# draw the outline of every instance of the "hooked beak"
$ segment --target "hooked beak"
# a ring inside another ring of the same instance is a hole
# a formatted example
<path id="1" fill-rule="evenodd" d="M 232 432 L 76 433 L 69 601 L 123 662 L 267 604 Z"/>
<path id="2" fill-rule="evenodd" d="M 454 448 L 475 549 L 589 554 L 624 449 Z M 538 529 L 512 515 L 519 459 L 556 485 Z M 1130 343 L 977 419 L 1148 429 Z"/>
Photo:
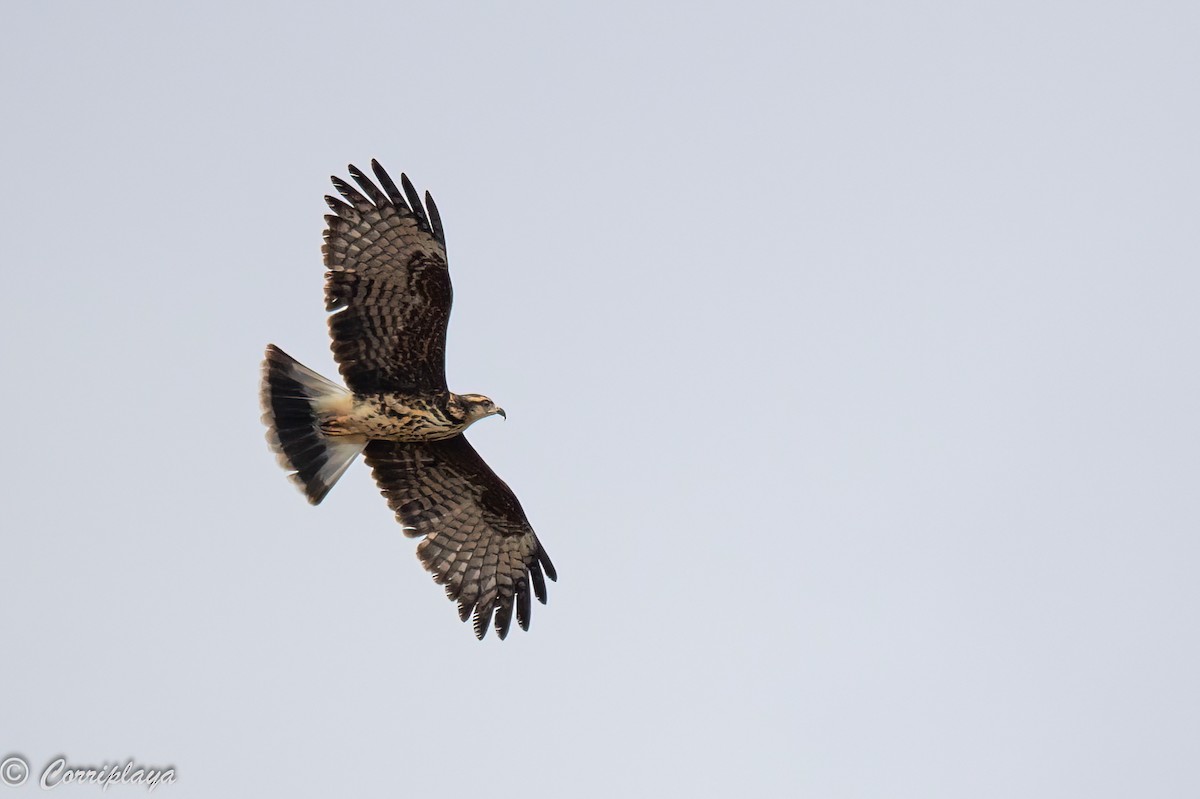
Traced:
<path id="1" fill-rule="evenodd" d="M 499 415 L 506 420 L 506 414 L 503 408 L 496 408 L 494 413 Z"/>

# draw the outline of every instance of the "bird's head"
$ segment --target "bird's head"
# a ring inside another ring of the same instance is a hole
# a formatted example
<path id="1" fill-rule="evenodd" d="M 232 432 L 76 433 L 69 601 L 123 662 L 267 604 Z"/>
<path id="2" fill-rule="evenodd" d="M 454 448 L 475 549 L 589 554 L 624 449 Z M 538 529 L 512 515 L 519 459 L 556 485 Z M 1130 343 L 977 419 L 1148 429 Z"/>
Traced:
<path id="1" fill-rule="evenodd" d="M 479 394 L 464 394 L 459 396 L 468 424 L 492 415 L 499 415 L 503 418 L 507 418 L 504 410 L 496 405 L 490 398 Z"/>

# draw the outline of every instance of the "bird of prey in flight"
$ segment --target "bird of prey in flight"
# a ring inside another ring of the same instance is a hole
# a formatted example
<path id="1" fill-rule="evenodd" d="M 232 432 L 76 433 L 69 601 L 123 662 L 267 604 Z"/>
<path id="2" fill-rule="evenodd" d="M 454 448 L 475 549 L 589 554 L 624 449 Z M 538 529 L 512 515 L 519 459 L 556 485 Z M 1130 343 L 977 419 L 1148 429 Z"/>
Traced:
<path id="1" fill-rule="evenodd" d="M 325 294 L 333 353 L 348 390 L 310 370 L 273 345 L 266 347 L 261 394 L 269 444 L 313 505 L 319 503 L 361 452 L 406 536 L 423 538 L 416 550 L 425 567 L 457 603 L 461 620 L 472 617 L 476 637 L 483 638 L 492 622 L 501 640 L 508 634 L 514 610 L 521 629 L 528 629 L 531 614 L 530 591 L 545 604 L 545 576 L 556 580 L 556 572 L 512 491 L 487 465 L 462 434 L 474 421 L 506 413 L 486 396 L 449 392 L 445 374 L 445 344 L 452 297 L 442 222 L 432 196 L 426 191 L 424 204 L 406 175 L 401 175 L 401 190 L 375 160 L 371 164 L 377 183 L 353 165 L 347 169 L 358 188 L 334 176 L 331 182 L 344 199 L 325 197 L 333 213 L 325 216 Z"/>

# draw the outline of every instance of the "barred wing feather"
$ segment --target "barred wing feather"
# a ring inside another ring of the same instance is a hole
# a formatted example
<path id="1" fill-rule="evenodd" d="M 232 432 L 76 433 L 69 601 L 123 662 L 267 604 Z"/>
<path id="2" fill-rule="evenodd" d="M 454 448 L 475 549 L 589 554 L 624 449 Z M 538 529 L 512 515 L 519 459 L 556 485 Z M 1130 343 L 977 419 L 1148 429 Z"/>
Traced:
<path id="1" fill-rule="evenodd" d="M 546 603 L 545 577 L 556 580 L 556 573 L 513 492 L 489 467 L 461 434 L 451 439 L 413 444 L 376 440 L 369 442 L 364 455 L 382 492 L 409 537 L 424 537 L 417 550 L 422 563 L 458 604 L 462 621 L 473 615 L 476 637 L 483 638 L 494 617 L 495 632 L 503 639 L 507 635 L 514 611 L 520 628 L 528 630 L 531 609 L 530 589 L 540 602 Z"/>
<path id="2" fill-rule="evenodd" d="M 326 310 L 337 311 L 329 319 L 333 353 L 348 387 L 358 395 L 390 391 L 415 393 L 446 392 L 445 361 L 446 334 L 453 293 L 447 265 L 445 243 L 441 220 L 431 196 L 426 192 L 424 205 L 406 175 L 401 177 L 403 193 L 375 160 L 371 163 L 378 185 L 353 165 L 348 168 L 359 189 L 334 176 L 332 182 L 344 199 L 325 197 L 333 213 L 325 216 Z"/>

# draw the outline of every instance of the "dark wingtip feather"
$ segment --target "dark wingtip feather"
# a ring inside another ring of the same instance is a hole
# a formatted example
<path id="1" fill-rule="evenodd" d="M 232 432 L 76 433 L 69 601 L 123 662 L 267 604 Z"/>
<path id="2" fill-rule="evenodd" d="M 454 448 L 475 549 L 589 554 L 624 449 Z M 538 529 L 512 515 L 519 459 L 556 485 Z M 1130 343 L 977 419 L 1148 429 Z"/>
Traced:
<path id="1" fill-rule="evenodd" d="M 439 211 L 430 192 L 426 191 L 425 198 L 433 233 L 436 239 L 444 246 L 445 244 L 445 236 Z"/>
<path id="2" fill-rule="evenodd" d="M 516 611 L 518 623 L 522 630 L 528 631 L 530 622 L 531 612 L 530 594 L 528 584 L 522 583 L 518 588 L 517 594 Z"/>
<path id="3" fill-rule="evenodd" d="M 369 204 L 365 196 L 352 186 L 337 176 L 332 176 L 331 180 L 335 188 L 352 204 L 356 206 L 367 205 Z"/>
<path id="4" fill-rule="evenodd" d="M 513 607 L 511 600 L 501 604 L 496 613 L 495 620 L 495 626 L 496 632 L 500 640 L 505 640 L 510 629 Z"/>
<path id="5" fill-rule="evenodd" d="M 327 205 L 341 217 L 354 213 L 353 207 L 339 199 L 329 195 L 325 195 L 324 199 Z"/>
<path id="6" fill-rule="evenodd" d="M 428 217 L 426 215 L 425 210 L 420 200 L 420 196 L 406 174 L 402 173 L 401 178 L 401 183 L 410 206 L 420 225 L 425 231 L 431 231 Z"/>
<path id="7" fill-rule="evenodd" d="M 485 637 L 491 625 L 493 610 L 490 602 L 485 606 L 477 606 L 474 617 L 473 624 L 475 635 L 480 641 Z"/>
<path id="8" fill-rule="evenodd" d="M 387 197 L 380 190 L 369 177 L 353 164 L 349 164 L 348 169 L 350 175 L 363 191 L 377 207 L 382 207 L 389 204 Z"/>
<path id="9" fill-rule="evenodd" d="M 529 571 L 536 597 L 540 603 L 546 604 L 546 585 L 540 564 L 536 560 L 530 564 Z"/>
<path id="10" fill-rule="evenodd" d="M 396 207 L 403 210 L 409 210 L 409 206 L 405 200 L 403 195 L 390 176 L 377 160 L 372 159 L 372 169 L 380 183 L 383 189 Z"/>
<path id="11" fill-rule="evenodd" d="M 546 575 L 553 581 L 557 581 L 557 573 L 544 548 L 539 544 L 537 552 L 537 558 L 545 570 Z"/>

